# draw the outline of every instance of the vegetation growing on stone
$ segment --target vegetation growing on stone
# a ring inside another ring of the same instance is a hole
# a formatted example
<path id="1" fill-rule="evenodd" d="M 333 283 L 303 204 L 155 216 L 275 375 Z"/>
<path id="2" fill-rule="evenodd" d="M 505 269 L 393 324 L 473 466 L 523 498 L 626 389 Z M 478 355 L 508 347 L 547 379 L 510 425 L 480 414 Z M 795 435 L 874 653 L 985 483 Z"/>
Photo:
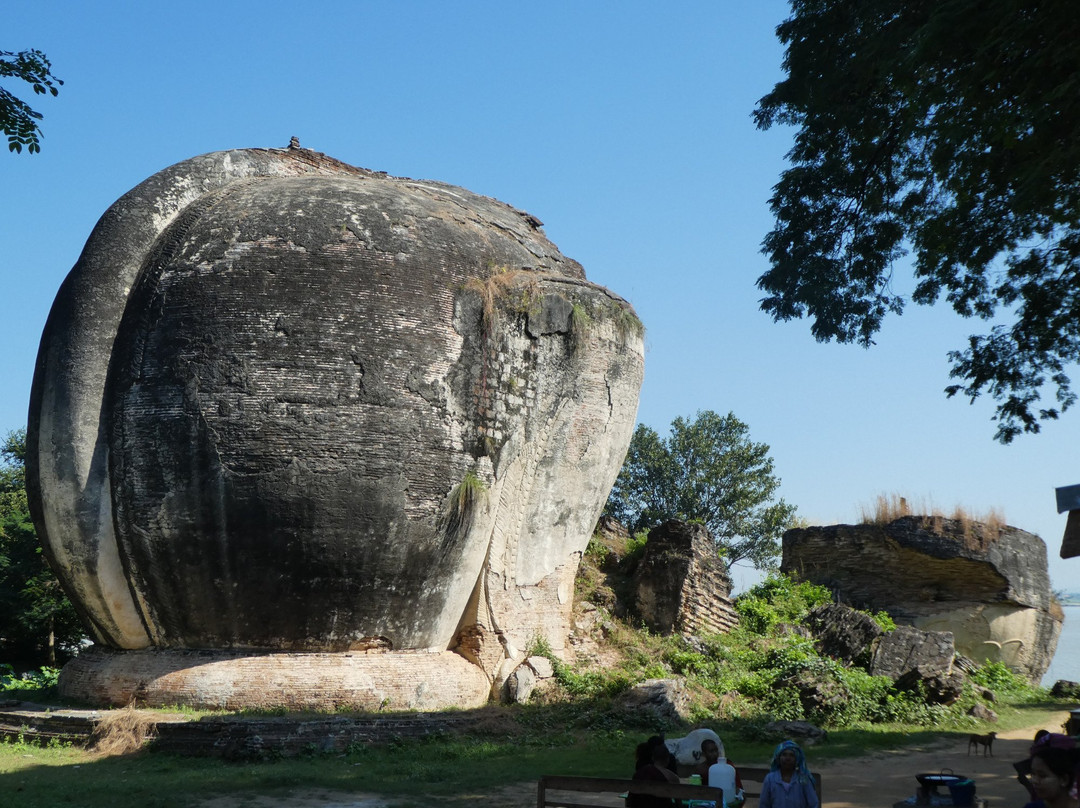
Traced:
<path id="1" fill-rule="evenodd" d="M 570 322 L 570 330 L 574 340 L 574 346 L 576 351 L 581 345 L 585 334 L 593 322 L 593 317 L 586 305 L 578 301 L 574 301 L 571 305 Z"/>
<path id="2" fill-rule="evenodd" d="M 500 310 L 524 314 L 537 310 L 539 303 L 539 290 L 534 273 L 502 266 L 493 268 L 487 279 L 471 278 L 464 285 L 465 290 L 479 295 L 482 306 L 482 321 L 484 333 L 489 339 L 495 335 L 500 323 Z"/>
<path id="3" fill-rule="evenodd" d="M 881 610 L 874 612 L 867 612 L 877 625 L 886 632 L 895 630 L 897 625 L 890 615 L 886 611 Z"/>
<path id="4" fill-rule="evenodd" d="M 919 516 L 934 532 L 943 533 L 946 519 L 951 520 L 959 526 L 961 537 L 965 544 L 978 544 L 995 539 L 1006 526 L 1005 517 L 1000 509 L 992 508 L 984 513 L 973 512 L 958 503 L 948 515 L 932 503 L 916 502 L 911 498 L 895 493 L 891 494 L 879 494 L 871 506 L 860 506 L 860 523 L 883 526 L 905 516 Z"/>
<path id="5" fill-rule="evenodd" d="M 617 331 L 625 338 L 629 335 L 634 335 L 640 337 L 644 335 L 645 328 L 642 322 L 633 311 L 628 304 L 614 301 L 612 303 L 613 318 Z"/>
<path id="6" fill-rule="evenodd" d="M 453 488 L 448 498 L 446 511 L 443 517 L 443 522 L 446 532 L 451 535 L 457 535 L 468 530 L 476 514 L 477 509 L 486 502 L 488 487 L 483 480 L 470 470 L 466 472 L 461 482 Z"/>
<path id="7" fill-rule="evenodd" d="M 750 632 L 764 636 L 775 636 L 781 627 L 798 623 L 808 612 L 816 606 L 831 602 L 832 596 L 827 588 L 806 582 L 795 582 L 783 575 L 772 575 L 736 600 L 736 610 L 740 617 L 740 625 Z"/>
<path id="8" fill-rule="evenodd" d="M 1003 530 L 1007 527 L 1003 513 L 998 509 L 992 508 L 985 513 L 976 513 L 958 504 L 948 515 L 936 506 L 923 502 L 915 503 L 912 499 L 895 493 L 890 495 L 880 494 L 869 508 L 865 505 L 860 507 L 860 524 L 886 526 L 899 518 L 911 517 L 919 520 L 923 528 L 940 536 L 954 539 L 970 550 L 984 550 L 990 544 L 998 540 Z"/>

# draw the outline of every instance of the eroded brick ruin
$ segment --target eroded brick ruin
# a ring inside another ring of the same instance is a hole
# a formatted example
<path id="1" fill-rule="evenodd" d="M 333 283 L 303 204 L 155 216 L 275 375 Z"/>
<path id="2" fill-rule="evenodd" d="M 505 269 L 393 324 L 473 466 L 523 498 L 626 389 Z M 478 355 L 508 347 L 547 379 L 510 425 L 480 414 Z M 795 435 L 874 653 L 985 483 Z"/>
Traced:
<path id="1" fill-rule="evenodd" d="M 31 400 L 27 469 L 32 512 L 51 564 L 93 633 L 95 647 L 69 663 L 61 677 L 61 692 L 103 704 L 267 705 L 426 708 L 481 705 L 501 686 L 538 635 L 559 652 L 567 634 L 574 573 L 631 437 L 643 369 L 642 327 L 626 301 L 586 280 L 580 265 L 560 254 L 530 215 L 458 187 L 368 172 L 294 145 L 286 149 L 246 149 L 205 154 L 163 170 L 125 195 L 104 214 L 57 297 L 42 339 Z"/>

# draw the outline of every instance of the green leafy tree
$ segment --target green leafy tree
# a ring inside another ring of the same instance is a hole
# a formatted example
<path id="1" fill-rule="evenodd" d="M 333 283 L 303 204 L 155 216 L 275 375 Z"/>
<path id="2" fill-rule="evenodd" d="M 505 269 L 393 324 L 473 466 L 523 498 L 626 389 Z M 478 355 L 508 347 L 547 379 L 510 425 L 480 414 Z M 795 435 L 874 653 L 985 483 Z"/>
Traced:
<path id="1" fill-rule="evenodd" d="M 87 637 L 76 613 L 44 559 L 29 512 L 25 487 L 25 429 L 9 433 L 0 450 L 0 569 L 0 659 L 36 666 L 56 664 L 58 651 L 62 655 L 76 648 Z"/>
<path id="2" fill-rule="evenodd" d="M 25 146 L 29 154 L 40 151 L 40 134 L 39 122 L 44 116 L 5 88 L 0 87 L 0 127 L 8 139 L 9 151 L 20 153 Z M 53 75 L 50 62 L 44 53 L 34 49 L 18 52 L 0 51 L 0 80 L 13 78 L 30 84 L 35 94 L 58 96 L 58 87 L 64 83 Z"/>
<path id="3" fill-rule="evenodd" d="M 768 445 L 750 441 L 748 426 L 730 413 L 723 417 L 711 411 L 700 411 L 692 422 L 677 417 L 672 423 L 670 437 L 662 438 L 648 426 L 639 424 L 634 432 L 626 458 L 604 511 L 635 531 L 646 529 L 672 518 L 703 522 L 717 543 L 720 554 L 729 567 L 744 558 L 760 568 L 774 567 L 780 551 L 780 536 L 793 519 L 796 508 L 774 498 L 781 481 L 774 474 Z"/>
<path id="4" fill-rule="evenodd" d="M 1037 433 L 1044 419 L 1054 419 L 1076 401 L 1066 369 L 1080 358 L 1080 140 L 1074 135 L 1080 125 L 1080 15 L 1073 0 L 792 0 L 792 16 L 776 28 L 785 49 L 785 79 L 760 101 L 753 115 L 760 129 L 780 124 L 796 127 L 794 145 L 770 203 L 777 222 L 762 244 L 772 266 L 758 279 L 763 309 L 779 321 L 808 316 L 818 341 L 857 342 L 869 347 L 886 314 L 901 312 L 907 299 L 892 288 L 894 261 L 909 253 L 913 256 L 913 302 L 933 305 L 942 295 L 959 315 L 997 321 L 950 354 L 952 383 L 945 392 L 975 398 L 985 391 L 996 400 L 997 439 L 1006 443 L 1022 432 Z"/>

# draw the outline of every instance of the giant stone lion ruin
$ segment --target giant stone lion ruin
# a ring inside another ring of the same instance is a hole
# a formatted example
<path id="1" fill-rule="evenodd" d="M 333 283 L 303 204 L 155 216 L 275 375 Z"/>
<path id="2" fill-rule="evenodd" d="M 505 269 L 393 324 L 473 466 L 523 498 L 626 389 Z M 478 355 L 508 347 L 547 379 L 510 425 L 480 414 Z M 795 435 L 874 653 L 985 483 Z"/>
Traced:
<path id="1" fill-rule="evenodd" d="M 97 704 L 328 707 L 419 709 L 478 706 L 493 697 L 538 636 L 559 652 L 566 636 L 576 567 L 630 442 L 643 370 L 642 326 L 625 300 L 594 284 L 544 236 L 536 219 L 501 203 L 446 184 L 399 178 L 350 166 L 295 144 L 286 149 L 243 149 L 206 154 L 174 165 L 138 185 L 106 211 L 56 298 L 41 342 L 29 412 L 27 472 L 33 517 L 50 561 L 96 641 L 63 669 L 61 693 Z"/>

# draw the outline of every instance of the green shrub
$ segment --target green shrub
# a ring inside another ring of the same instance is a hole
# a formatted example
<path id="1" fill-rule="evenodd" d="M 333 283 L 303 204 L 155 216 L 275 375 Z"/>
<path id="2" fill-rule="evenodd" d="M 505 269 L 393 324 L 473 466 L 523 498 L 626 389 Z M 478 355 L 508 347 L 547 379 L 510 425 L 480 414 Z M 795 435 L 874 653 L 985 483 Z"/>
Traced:
<path id="1" fill-rule="evenodd" d="M 758 634 L 772 635 L 781 624 L 798 623 L 812 608 L 832 601 L 831 593 L 826 587 L 804 582 L 797 583 L 783 574 L 770 576 L 735 600 L 735 607 L 742 625 L 748 630 Z"/>
<path id="2" fill-rule="evenodd" d="M 640 559 L 644 552 L 648 536 L 648 531 L 641 531 L 634 534 L 628 539 L 626 547 L 626 552 L 623 558 L 624 564 L 635 563 Z"/>
<path id="3" fill-rule="evenodd" d="M 584 554 L 585 558 L 592 562 L 595 566 L 600 567 L 606 563 L 612 554 L 612 551 L 596 534 L 590 538 Z"/>
<path id="4" fill-rule="evenodd" d="M 1041 689 L 1034 687 L 1022 676 L 1014 672 L 1001 662 L 992 662 L 984 662 L 970 677 L 971 681 L 986 688 L 993 690 L 997 695 L 1007 695 L 1013 700 L 1033 700 L 1041 697 L 1043 693 Z"/>
<path id="5" fill-rule="evenodd" d="M 469 530 L 478 509 L 486 502 L 488 494 L 488 485 L 471 469 L 465 473 L 461 482 L 453 488 L 445 504 L 440 521 L 449 536 L 463 534 Z"/>
<path id="6" fill-rule="evenodd" d="M 877 612 L 868 612 L 869 615 L 880 628 L 887 632 L 895 631 L 897 627 L 896 623 L 886 611 L 879 611 Z"/>
<path id="7" fill-rule="evenodd" d="M 527 656 L 543 656 L 552 663 L 554 677 L 566 695 L 578 698 L 592 698 L 617 695 L 643 678 L 658 678 L 667 674 L 662 668 L 652 677 L 642 675 L 634 676 L 622 670 L 611 669 L 578 671 L 559 658 L 553 651 L 545 637 L 537 636 L 530 643 L 526 651 Z"/>
<path id="8" fill-rule="evenodd" d="M 622 671 L 606 670 L 576 671 L 564 663 L 554 658 L 552 660 L 555 678 L 568 695 L 581 698 L 611 697 L 623 692 L 635 683 Z"/>
<path id="9" fill-rule="evenodd" d="M 704 636 L 688 641 L 677 636 L 661 637 L 609 615 L 604 623 L 607 647 L 621 656 L 618 664 L 594 670 L 581 663 L 572 667 L 554 658 L 544 640 L 534 641 L 530 652 L 550 657 L 564 702 L 588 713 L 588 723 L 602 725 L 603 702 L 643 679 L 678 675 L 686 678 L 691 693 L 698 694 L 690 710 L 699 723 L 718 720 L 735 722 L 749 733 L 775 719 L 807 720 L 827 728 L 880 725 L 972 729 L 976 723 L 965 713 L 979 698 L 970 682 L 958 702 L 949 706 L 927 703 L 925 687 L 899 691 L 889 678 L 871 676 L 863 667 L 849 667 L 818 652 L 817 643 L 788 628 L 800 624 L 810 610 L 831 600 L 829 589 L 775 574 L 735 600 L 740 623 L 728 633 Z M 1010 703 L 1030 702 L 1043 693 L 999 663 L 987 663 L 973 676 L 975 682 L 992 689 Z M 619 563 L 620 570 L 644 548 L 646 535 L 641 532 L 630 541 L 627 554 Z M 867 614 L 886 632 L 896 629 L 891 616 L 883 611 Z"/>
<path id="10" fill-rule="evenodd" d="M 694 644 L 674 642 L 664 649 L 663 661 L 674 673 L 685 676 L 689 682 L 723 699 L 723 717 L 763 723 L 773 719 L 807 720 L 829 728 L 896 723 L 946 726 L 967 725 L 964 713 L 973 698 L 951 707 L 926 704 L 923 691 L 897 691 L 889 678 L 872 676 L 859 667 L 847 667 L 835 660 L 819 655 L 812 640 L 796 635 L 763 636 L 741 627 L 726 635 L 709 636 Z M 812 694 L 803 699 L 800 688 L 808 688 Z"/>
<path id="11" fill-rule="evenodd" d="M 0 663 L 0 692 L 7 693 L 26 699 L 45 697 L 53 695 L 58 681 L 60 669 L 51 667 L 43 667 L 36 671 L 26 672 L 20 676 L 16 675 L 12 666 L 6 663 Z"/>
<path id="12" fill-rule="evenodd" d="M 744 596 L 736 601 L 736 608 L 740 621 L 740 625 L 750 632 L 762 635 L 769 635 L 780 621 L 776 611 L 769 603 L 763 600 Z"/>
<path id="13" fill-rule="evenodd" d="M 526 656 L 539 656 L 547 658 L 552 661 L 556 659 L 553 651 L 546 637 L 539 634 L 535 636 L 527 647 L 525 653 Z"/>

